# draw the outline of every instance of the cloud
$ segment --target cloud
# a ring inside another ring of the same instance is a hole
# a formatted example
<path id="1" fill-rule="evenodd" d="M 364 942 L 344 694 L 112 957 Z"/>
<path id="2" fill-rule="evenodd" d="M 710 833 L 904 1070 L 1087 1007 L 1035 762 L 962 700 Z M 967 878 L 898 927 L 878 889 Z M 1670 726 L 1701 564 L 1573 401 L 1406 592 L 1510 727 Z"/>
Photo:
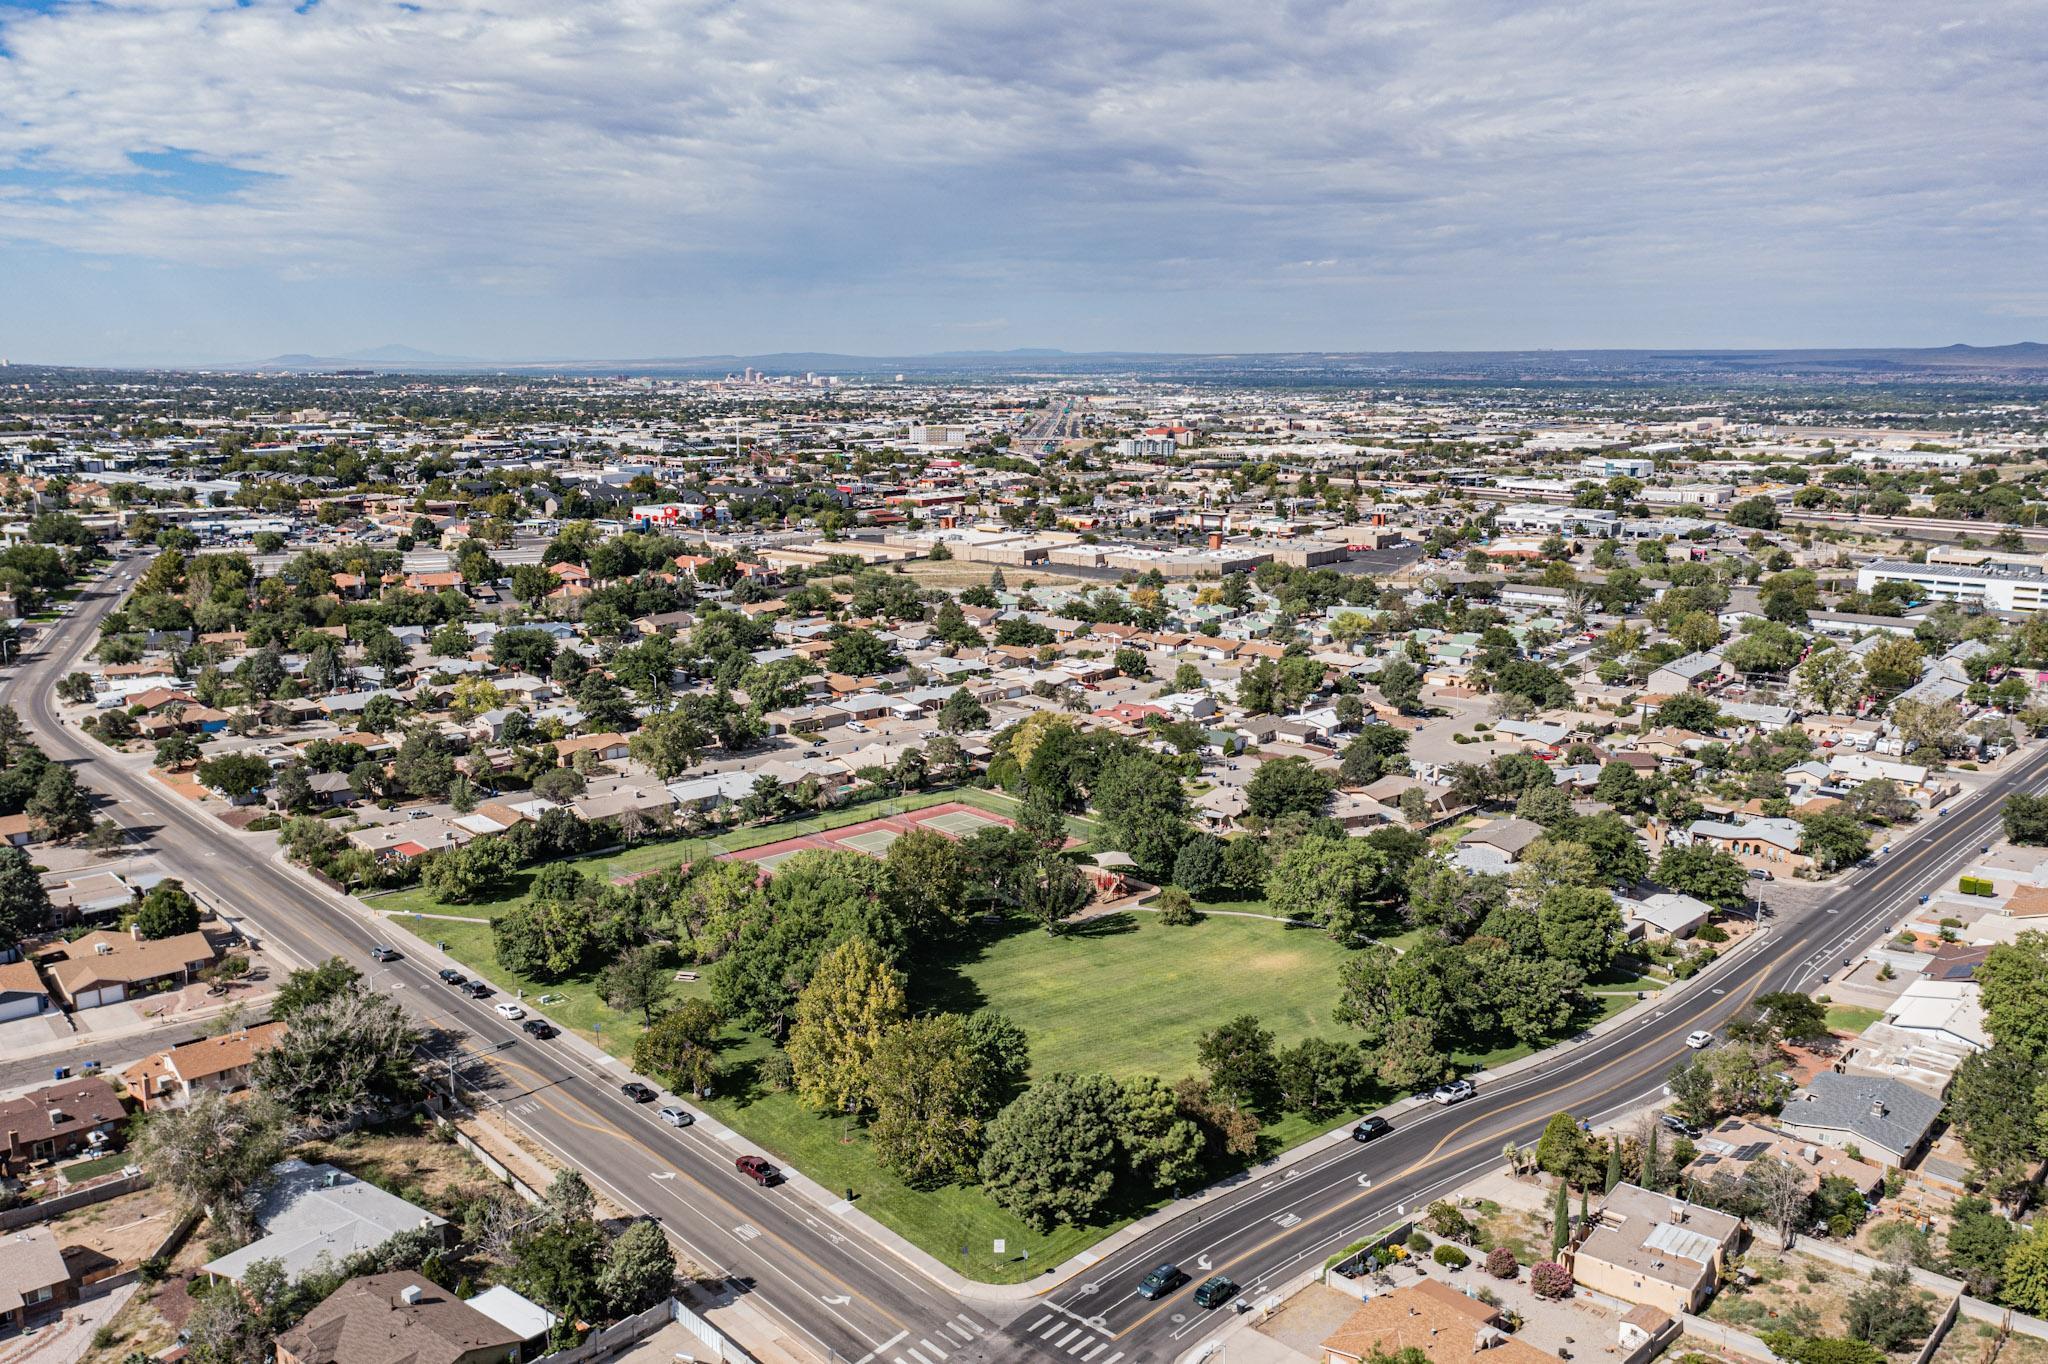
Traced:
<path id="1" fill-rule="evenodd" d="M 807 0 L 316 0 L 70 0 L 11 10 L 0 0 L 0 241 L 191 267 L 253 268 L 279 278 L 438 283 L 573 294 L 580 280 L 639 281 L 676 296 L 874 294 L 928 299 L 935 332 L 974 298 L 1011 317 L 1010 293 L 1159 297 L 1221 291 L 1278 305 L 1327 290 L 1409 311 L 1481 308 L 1489 292 L 1593 317 L 1662 294 L 1709 311 L 1725 298 L 1822 302 L 1858 289 L 2038 296 L 2048 288 L 2041 52 L 2048 19 L 2034 0 L 1987 0 L 1935 29 L 1922 12 L 1832 2 L 1681 7 L 1663 0 L 1335 2 L 1015 0 Z"/>

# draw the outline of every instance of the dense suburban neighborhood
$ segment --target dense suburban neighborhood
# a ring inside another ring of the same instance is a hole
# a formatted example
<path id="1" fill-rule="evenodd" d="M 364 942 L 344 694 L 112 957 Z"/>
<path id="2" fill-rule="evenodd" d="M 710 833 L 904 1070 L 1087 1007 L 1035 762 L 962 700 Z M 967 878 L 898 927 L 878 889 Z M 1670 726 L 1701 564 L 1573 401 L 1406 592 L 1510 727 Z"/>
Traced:
<path id="1" fill-rule="evenodd" d="M 1501 1357 L 1866 1364 L 2048 1360 L 2048 1229 L 2034 1220 L 2048 1137 L 2048 540 L 2034 530 L 2048 485 L 2038 404 L 1877 414 L 1743 392 L 1597 404 L 1569 391 L 1460 395 L 1102 380 L 913 381 L 751 371 L 688 380 L 0 373 L 0 598 L 10 682 L 0 694 L 0 1362 L 15 1334 L 76 1359 L 369 1364 L 555 1359 L 1172 1360 L 1209 1348 L 1281 1363 Z"/>

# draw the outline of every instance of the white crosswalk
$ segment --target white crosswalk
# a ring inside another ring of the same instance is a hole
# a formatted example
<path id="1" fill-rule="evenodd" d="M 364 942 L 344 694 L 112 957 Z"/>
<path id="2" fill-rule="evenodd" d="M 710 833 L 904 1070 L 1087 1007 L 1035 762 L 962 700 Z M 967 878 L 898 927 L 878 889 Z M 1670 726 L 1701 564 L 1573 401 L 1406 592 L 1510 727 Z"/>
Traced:
<path id="1" fill-rule="evenodd" d="M 891 1357 L 891 1364 L 946 1364 L 953 1352 L 962 1349 L 987 1334 L 989 1328 L 966 1314 L 958 1314 L 924 1336 L 912 1338 L 908 1333 L 898 1338 L 899 1352 Z"/>
<path id="2" fill-rule="evenodd" d="M 1112 1342 L 1092 1328 L 1076 1324 L 1073 1318 L 1053 1313 L 1044 1313 L 1024 1328 L 1024 1334 L 1033 1338 L 1044 1348 L 1070 1356 L 1084 1364 L 1117 1364 L 1125 1356 L 1121 1350 L 1104 1356 Z"/>

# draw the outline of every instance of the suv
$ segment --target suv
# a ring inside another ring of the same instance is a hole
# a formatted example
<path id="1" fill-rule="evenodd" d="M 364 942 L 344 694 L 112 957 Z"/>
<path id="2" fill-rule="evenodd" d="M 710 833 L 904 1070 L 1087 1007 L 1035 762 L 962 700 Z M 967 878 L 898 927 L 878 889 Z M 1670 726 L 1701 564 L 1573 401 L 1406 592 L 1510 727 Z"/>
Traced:
<path id="1" fill-rule="evenodd" d="M 461 987 L 468 983 L 467 977 L 461 973 L 450 968 L 443 968 L 437 973 L 440 980 L 450 986 Z"/>
<path id="2" fill-rule="evenodd" d="M 529 1018 L 521 1024 L 522 1032 L 539 1040 L 547 1040 L 557 1035 L 558 1030 L 546 1020 L 537 1018 Z"/>
<path id="3" fill-rule="evenodd" d="M 1431 1095 L 1432 1100 L 1439 1105 L 1448 1106 L 1461 1102 L 1474 1096 L 1476 1091 L 1470 1081 L 1461 1079 L 1439 1086 Z"/>
<path id="4" fill-rule="evenodd" d="M 744 1155 L 736 1159 L 735 1164 L 737 1171 L 765 1188 L 780 1181 L 781 1175 L 777 1167 L 758 1155 Z"/>
<path id="5" fill-rule="evenodd" d="M 1150 1300 L 1157 1300 L 1169 1294 L 1186 1281 L 1186 1277 L 1175 1264 L 1167 1263 L 1157 1267 L 1142 1280 L 1136 1290 L 1140 1296 Z"/>
<path id="6" fill-rule="evenodd" d="M 1352 1139 L 1358 1142 L 1368 1142 L 1386 1134 L 1392 1130 L 1391 1125 L 1383 1118 L 1374 1116 L 1363 1119 L 1353 1128 Z"/>
<path id="7" fill-rule="evenodd" d="M 458 986 L 459 990 L 471 998 L 480 1000 L 489 996 L 492 992 L 491 987 L 484 981 L 477 979 L 471 979 Z"/>
<path id="8" fill-rule="evenodd" d="M 679 1128 L 688 1127 L 694 1123 L 694 1117 L 686 1110 L 676 1105 L 668 1105 L 659 1110 L 657 1116 L 663 1122 L 672 1127 Z"/>
<path id="9" fill-rule="evenodd" d="M 1236 1291 L 1237 1286 L 1228 1277 L 1217 1275 L 1206 1280 L 1196 1288 L 1192 1298 L 1196 1306 L 1203 1309 L 1213 1309 L 1229 1299 Z"/>
<path id="10" fill-rule="evenodd" d="M 400 955 L 396 950 L 388 946 L 379 944 L 371 947 L 369 954 L 372 960 L 381 963 L 391 962 L 399 959 Z"/>
<path id="11" fill-rule="evenodd" d="M 637 1081 L 628 1081 L 621 1086 L 621 1093 L 636 1103 L 645 1103 L 653 1101 L 657 1096 L 654 1090 L 644 1084 Z"/>

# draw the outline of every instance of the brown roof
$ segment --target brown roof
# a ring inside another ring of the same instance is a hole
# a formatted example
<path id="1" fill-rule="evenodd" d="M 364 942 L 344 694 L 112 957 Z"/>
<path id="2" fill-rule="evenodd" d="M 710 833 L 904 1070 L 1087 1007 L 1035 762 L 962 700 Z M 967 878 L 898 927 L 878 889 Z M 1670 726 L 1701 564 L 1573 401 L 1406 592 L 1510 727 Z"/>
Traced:
<path id="1" fill-rule="evenodd" d="M 16 1148 L 124 1120 L 126 1111 L 110 1081 L 101 1077 L 78 1077 L 0 1102 L 0 1154 L 12 1145 Z M 10 1144 L 7 1139 L 10 1134 L 16 1139 Z"/>
<path id="2" fill-rule="evenodd" d="M 479 1357 L 505 1358 L 523 1343 L 512 1331 L 429 1281 L 407 1270 L 351 1279 L 334 1291 L 295 1327 L 277 1337 L 278 1352 L 302 1364 L 455 1364 L 479 1352 L 492 1352 Z M 407 1289 L 417 1290 L 416 1301 L 406 1301 Z"/>
<path id="3" fill-rule="evenodd" d="M 122 1074 L 130 1087 L 152 1094 L 157 1077 L 172 1076 L 189 1083 L 249 1065 L 256 1054 L 278 1044 L 288 1027 L 283 1021 L 272 1021 L 215 1037 L 203 1038 L 166 1049 L 132 1064 Z"/>
<path id="4" fill-rule="evenodd" d="M 2022 884 L 2016 887 L 2007 900 L 2006 911 L 2012 917 L 2034 917 L 2048 915 L 2048 887 Z"/>
<path id="5" fill-rule="evenodd" d="M 140 983 L 176 974 L 193 965 L 212 962 L 215 952 L 204 934 L 196 931 L 158 940 L 142 940 L 120 932 L 99 931 L 69 943 L 60 956 L 42 958 L 50 975 L 67 999 L 102 985 Z M 103 943 L 109 950 L 98 950 Z"/>
<path id="6" fill-rule="evenodd" d="M 0 1237 L 0 1315 L 17 1311 L 26 1304 L 28 1293 L 55 1288 L 69 1281 L 70 1274 L 54 1234 L 47 1228 L 31 1227 Z"/>
<path id="7" fill-rule="evenodd" d="M 1556 1357 L 1518 1340 L 1500 1335 L 1497 1310 L 1435 1281 L 1425 1279 L 1366 1301 L 1322 1344 L 1326 1353 L 1363 1361 L 1376 1353 L 1391 1355 L 1412 1347 L 1432 1361 L 1465 1360 L 1479 1353 L 1479 1341 L 1500 1338 L 1484 1356 L 1497 1364 L 1555 1364 Z"/>
<path id="8" fill-rule="evenodd" d="M 25 959 L 0 965 L 0 996 L 15 994 L 47 996 L 47 990 L 33 964 Z"/>

